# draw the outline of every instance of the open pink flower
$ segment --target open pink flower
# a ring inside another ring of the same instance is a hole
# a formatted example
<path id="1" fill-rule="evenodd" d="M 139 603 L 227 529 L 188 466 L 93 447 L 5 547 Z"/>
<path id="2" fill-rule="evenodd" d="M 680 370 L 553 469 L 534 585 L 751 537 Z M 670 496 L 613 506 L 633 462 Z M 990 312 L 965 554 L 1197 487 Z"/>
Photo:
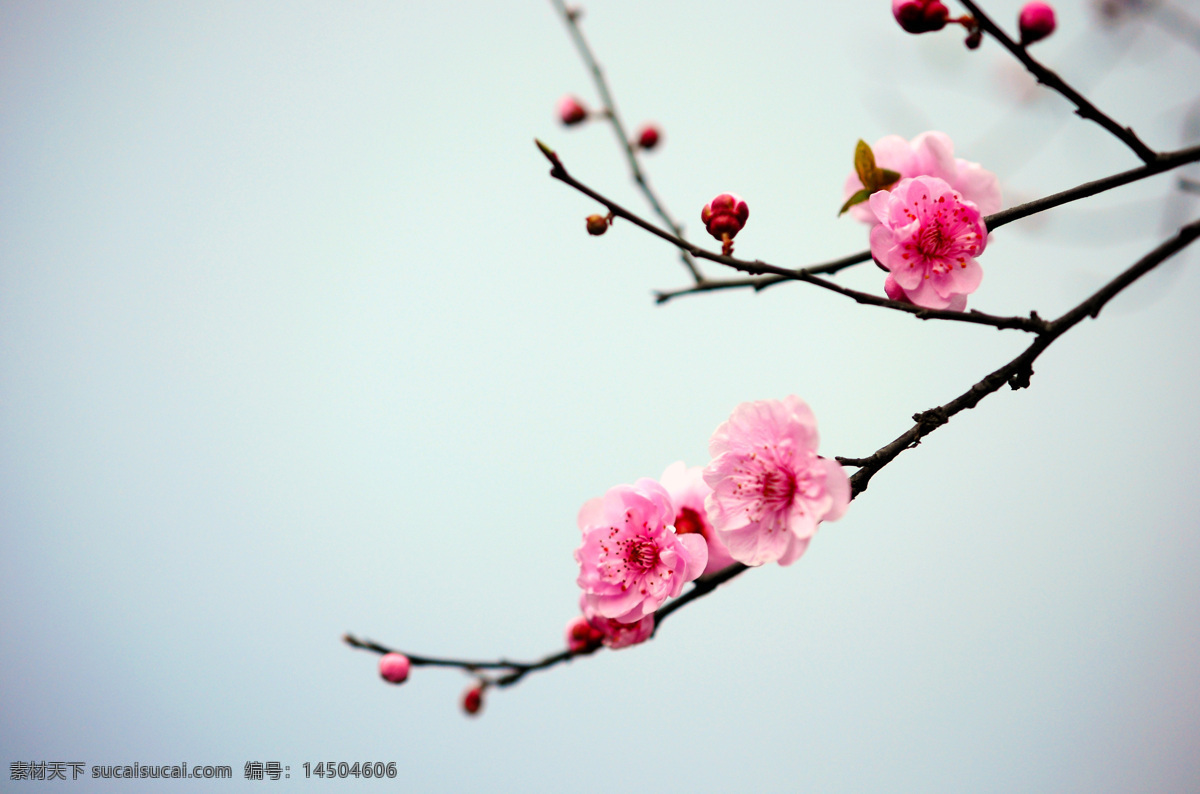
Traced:
<path id="1" fill-rule="evenodd" d="M 595 615 L 622 623 L 634 623 L 655 612 L 667 598 L 678 596 L 684 584 L 697 578 L 703 571 L 707 561 L 707 547 L 702 537 L 694 534 L 676 535 L 672 528 L 676 513 L 669 496 L 662 486 L 650 479 L 642 478 L 633 485 L 620 485 L 610 489 L 600 501 L 592 500 L 582 508 L 578 518 L 584 541 L 574 554 L 581 567 L 577 583 L 584 590 L 585 616 Z"/>
<path id="2" fill-rule="evenodd" d="M 978 288 L 982 278 L 982 269 L 974 257 L 984 250 L 987 240 L 987 231 L 977 207 L 941 179 L 923 176 L 900 181 L 891 191 L 881 191 L 870 196 L 869 205 L 881 223 L 872 229 L 870 237 L 872 257 L 891 273 L 888 280 L 902 291 L 906 298 L 916 305 L 936 309 L 965 309 L 965 296 Z"/>
<path id="3" fill-rule="evenodd" d="M 968 200 L 974 202 L 982 214 L 988 215 L 1000 210 L 1002 205 L 1000 186 L 995 174 L 982 168 L 979 164 L 954 157 L 953 141 L 943 132 L 929 131 L 916 136 L 911 142 L 897 135 L 886 136 L 873 145 L 872 150 L 877 168 L 891 170 L 900 174 L 901 179 L 925 175 L 943 179 Z M 849 213 L 858 220 L 873 225 L 879 221 L 864 202 L 850 208 Z M 848 199 L 864 187 L 856 172 L 852 172 L 844 184 L 844 198 Z"/>
<path id="4" fill-rule="evenodd" d="M 707 544 L 708 552 L 708 561 L 703 573 L 707 574 L 723 569 L 735 561 L 717 535 L 708 519 L 704 500 L 712 490 L 703 479 L 703 468 L 698 466 L 688 468 L 680 461 L 667 467 L 659 481 L 669 495 L 676 512 L 674 522 L 676 534 L 681 535 L 695 533 L 703 537 Z"/>
<path id="5" fill-rule="evenodd" d="M 851 499 L 849 481 L 839 463 L 817 456 L 818 437 L 815 416 L 804 402 L 792 394 L 784 399 L 743 403 L 736 408 L 728 421 L 717 428 L 709 443 L 714 459 L 702 474 L 714 491 L 706 499 L 708 517 L 734 559 L 749 566 L 772 562 L 788 566 L 802 555 L 821 520 L 835 521 L 843 515 Z"/>

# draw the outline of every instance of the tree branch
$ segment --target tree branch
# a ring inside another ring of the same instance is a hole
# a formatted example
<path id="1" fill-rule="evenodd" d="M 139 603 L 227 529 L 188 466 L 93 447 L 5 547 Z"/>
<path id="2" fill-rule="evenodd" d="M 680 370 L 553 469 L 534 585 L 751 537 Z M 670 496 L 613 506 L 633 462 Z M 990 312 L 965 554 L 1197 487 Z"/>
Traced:
<path id="1" fill-rule="evenodd" d="M 604 106 L 605 115 L 611 123 L 627 160 L 633 179 L 647 199 L 654 212 L 672 232 L 676 237 L 683 238 L 683 229 L 668 212 L 650 185 L 641 167 L 637 153 L 624 126 L 602 69 L 595 57 L 578 23 L 578 13 L 567 8 L 562 0 L 550 0 L 566 25 L 580 56 L 590 72 Z M 681 259 L 697 284 L 703 283 L 705 279 L 693 257 L 685 250 L 680 250 Z"/>
<path id="2" fill-rule="evenodd" d="M 995 38 L 1034 75 L 1038 82 L 1059 93 L 1076 105 L 1076 114 L 1097 123 L 1127 145 L 1144 163 L 1152 163 L 1158 157 L 1157 153 L 1140 140 L 1130 127 L 1123 127 L 1101 111 L 1055 73 L 1030 56 L 1025 47 L 1013 40 L 1000 28 L 971 0 L 960 0 L 961 4 L 973 15 L 983 30 Z"/>
<path id="3" fill-rule="evenodd" d="M 866 459 L 836 458 L 844 464 L 860 468 L 850 479 L 853 498 L 867 489 L 870 480 L 876 473 L 906 450 L 919 445 L 920 441 L 960 412 L 975 407 L 982 399 L 998 390 L 1007 382 L 1013 390 L 1028 387 L 1033 373 L 1032 365 L 1039 355 L 1060 336 L 1087 317 L 1097 317 L 1104 306 L 1124 289 L 1200 236 L 1200 220 L 1180 228 L 1175 236 L 1157 247 L 1080 304 L 1049 324 L 1027 349 L 1007 364 L 994 371 L 953 400 L 945 404 L 914 415 L 914 426 Z"/>

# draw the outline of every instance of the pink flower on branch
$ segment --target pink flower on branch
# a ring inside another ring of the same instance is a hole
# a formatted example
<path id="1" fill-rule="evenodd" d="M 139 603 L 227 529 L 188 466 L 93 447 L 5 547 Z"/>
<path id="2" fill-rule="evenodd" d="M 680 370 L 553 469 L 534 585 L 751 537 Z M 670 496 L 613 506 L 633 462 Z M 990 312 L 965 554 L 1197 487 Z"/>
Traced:
<path id="1" fill-rule="evenodd" d="M 705 539 L 708 550 L 708 561 L 703 573 L 708 574 L 722 569 L 736 562 L 721 541 L 707 516 L 705 501 L 712 490 L 703 478 L 703 467 L 688 467 L 681 461 L 668 466 L 660 478 L 660 483 L 668 493 L 676 512 L 674 522 L 675 530 L 678 535 L 696 533 Z"/>
<path id="2" fill-rule="evenodd" d="M 977 207 L 941 179 L 923 176 L 903 180 L 889 192 L 880 191 L 872 195 L 869 203 L 880 222 L 870 233 L 871 251 L 873 258 L 890 272 L 888 292 L 890 298 L 898 287 L 912 304 L 933 309 L 964 309 L 966 296 L 978 287 L 982 278 L 982 270 L 975 258 L 986 247 L 987 231 Z"/>
<path id="3" fill-rule="evenodd" d="M 818 436 L 815 417 L 804 402 L 792 394 L 784 399 L 743 403 L 736 408 L 728 421 L 717 428 L 709 443 L 713 459 L 702 475 L 713 491 L 706 499 L 707 514 L 717 533 L 734 559 L 749 566 L 773 562 L 788 566 L 802 555 L 821 521 L 835 521 L 843 515 L 850 501 L 850 481 L 839 463 L 816 455 Z"/>
<path id="4" fill-rule="evenodd" d="M 871 148 L 877 168 L 898 172 L 902 178 L 922 176 L 933 176 L 944 180 L 967 199 L 975 203 L 982 214 L 988 215 L 1001 210 L 1002 202 L 999 181 L 995 174 L 983 168 L 977 163 L 954 157 L 953 141 L 943 132 L 928 131 L 908 141 L 897 135 L 889 135 L 877 141 Z M 865 204 L 857 204 L 848 210 L 856 219 L 872 225 L 878 220 Z M 848 199 L 864 187 L 857 173 L 852 171 L 844 184 L 844 198 Z"/>
<path id="5" fill-rule="evenodd" d="M 707 547 L 702 537 L 694 534 L 676 535 L 672 527 L 676 513 L 669 496 L 662 486 L 644 477 L 632 485 L 619 485 L 609 490 L 602 500 L 591 500 L 580 510 L 579 523 L 584 541 L 574 554 L 581 567 L 577 582 L 584 592 L 584 615 L 611 619 L 621 623 L 634 623 L 654 613 L 665 600 L 679 595 L 684 584 L 697 578 L 703 571 L 707 561 Z"/>

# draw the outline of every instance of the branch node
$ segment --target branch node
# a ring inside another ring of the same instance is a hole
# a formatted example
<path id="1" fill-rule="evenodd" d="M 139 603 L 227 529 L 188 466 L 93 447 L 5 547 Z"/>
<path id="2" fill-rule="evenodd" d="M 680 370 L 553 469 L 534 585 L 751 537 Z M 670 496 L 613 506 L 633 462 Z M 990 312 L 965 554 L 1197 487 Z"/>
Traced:
<path id="1" fill-rule="evenodd" d="M 1033 373 L 1032 367 L 1025 367 L 1012 374 L 1007 383 L 1012 390 L 1017 390 L 1029 387 Z"/>

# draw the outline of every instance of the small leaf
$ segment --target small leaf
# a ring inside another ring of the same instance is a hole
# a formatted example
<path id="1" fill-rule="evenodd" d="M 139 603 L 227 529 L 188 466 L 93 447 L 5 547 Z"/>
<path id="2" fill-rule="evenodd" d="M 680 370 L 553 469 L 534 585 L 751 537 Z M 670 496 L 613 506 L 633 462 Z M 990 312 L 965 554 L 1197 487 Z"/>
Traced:
<path id="1" fill-rule="evenodd" d="M 871 187 L 877 169 L 873 153 L 869 145 L 861 139 L 857 142 L 854 160 L 855 171 L 864 187 Z"/>
<path id="2" fill-rule="evenodd" d="M 838 214 L 839 217 L 850 209 L 854 205 L 867 201 L 874 191 L 868 188 L 863 188 L 852 195 L 844 204 L 841 208 Z"/>
<path id="3" fill-rule="evenodd" d="M 893 171 L 889 169 L 880 169 L 878 172 L 879 179 L 876 185 L 877 189 L 890 189 L 894 184 L 900 180 L 901 176 L 898 172 Z"/>

